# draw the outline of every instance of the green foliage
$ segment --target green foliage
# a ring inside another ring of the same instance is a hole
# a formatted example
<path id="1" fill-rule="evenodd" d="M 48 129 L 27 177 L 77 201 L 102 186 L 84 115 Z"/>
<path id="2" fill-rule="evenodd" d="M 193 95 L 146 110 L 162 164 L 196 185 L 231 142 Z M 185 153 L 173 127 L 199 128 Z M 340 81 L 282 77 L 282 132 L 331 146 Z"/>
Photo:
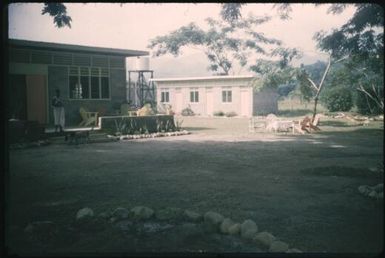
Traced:
<path id="1" fill-rule="evenodd" d="M 246 18 L 238 18 L 229 23 L 224 20 L 215 20 L 207 17 L 206 22 L 209 28 L 206 30 L 199 28 L 196 24 L 192 23 L 186 26 L 183 26 L 167 35 L 157 37 L 151 40 L 148 47 L 154 49 L 153 56 L 159 56 L 169 53 L 175 56 L 180 55 L 182 47 L 199 47 L 206 55 L 209 62 L 208 70 L 226 75 L 230 72 L 234 65 L 234 62 L 238 62 L 241 67 L 245 67 L 250 61 L 249 59 L 253 52 L 264 55 L 271 55 L 278 56 L 288 52 L 284 50 L 271 53 L 265 50 L 265 45 L 281 45 L 280 41 L 275 39 L 269 38 L 260 33 L 256 30 L 255 26 L 268 22 L 270 20 L 270 16 L 257 17 L 250 15 Z M 284 57 L 288 60 L 293 57 L 289 54 Z"/>
<path id="2" fill-rule="evenodd" d="M 309 77 L 308 73 L 303 69 L 301 69 L 296 72 L 296 77 L 299 87 L 299 89 L 303 98 L 305 101 L 309 101 L 314 97 L 315 93 L 313 87 L 308 79 Z"/>
<path id="3" fill-rule="evenodd" d="M 298 69 L 292 67 L 288 65 L 284 67 L 281 67 L 280 61 L 276 61 L 266 60 L 259 59 L 250 69 L 256 73 L 260 74 L 260 77 L 252 82 L 254 90 L 258 92 L 264 89 L 270 89 L 277 90 L 282 85 L 293 84 L 296 79 L 296 70 Z"/>
<path id="4" fill-rule="evenodd" d="M 181 115 L 184 116 L 194 116 L 195 114 L 189 105 L 188 107 L 187 107 L 181 111 Z"/>
<path id="5" fill-rule="evenodd" d="M 237 20 L 241 17 L 241 8 L 243 3 L 224 3 L 223 5 L 222 3 L 222 8 L 220 14 L 223 20 L 227 21 L 227 22 L 231 23 Z"/>
<path id="6" fill-rule="evenodd" d="M 326 108 L 331 112 L 340 111 L 349 111 L 353 106 L 353 102 L 352 93 L 350 89 L 346 87 L 335 87 L 327 89 L 322 93 L 321 100 Z"/>
<path id="7" fill-rule="evenodd" d="M 332 57 L 341 57 L 347 55 L 352 55 L 366 57 L 372 54 L 383 54 L 383 34 L 384 12 L 383 8 L 379 5 L 371 3 L 366 4 L 355 4 L 356 11 L 351 19 L 344 25 L 328 34 L 323 31 L 316 33 L 314 37 L 318 42 L 318 47 L 323 50 L 332 52 Z M 329 10 L 334 13 L 340 13 L 346 6 L 341 4 Z"/>
<path id="8" fill-rule="evenodd" d="M 369 115 L 375 115 L 383 113 L 383 109 L 372 99 L 366 94 L 365 94 L 361 92 L 357 92 L 355 96 L 355 103 L 357 107 L 359 113 Z M 366 91 L 373 96 L 375 96 L 376 95 L 374 89 L 368 85 L 365 86 L 363 86 Z M 384 91 L 384 90 L 383 86 L 381 86 L 376 89 L 375 90 L 380 92 L 379 93 L 381 99 L 381 96 L 383 101 Z"/>
<path id="9" fill-rule="evenodd" d="M 217 116 L 223 116 L 226 114 L 222 111 L 216 111 L 212 113 L 214 114 L 212 115 Z"/>
<path id="10" fill-rule="evenodd" d="M 325 62 L 318 60 L 316 60 L 318 61 L 312 64 L 306 65 L 301 66 L 308 74 L 313 81 L 314 82 L 318 85 L 320 83 L 324 73 L 327 65 Z M 338 65 L 337 63 L 336 65 Z"/>
<path id="11" fill-rule="evenodd" d="M 61 28 L 67 26 L 71 29 L 71 21 L 72 21 L 71 17 L 67 15 L 66 7 L 64 4 L 60 3 L 44 3 L 44 6 L 42 10 L 42 15 L 47 14 L 48 14 L 54 18 L 53 22 L 57 26 L 55 27 Z"/>
<path id="12" fill-rule="evenodd" d="M 176 127 L 172 116 L 144 116 L 140 117 L 117 117 L 116 119 L 106 120 L 104 127 L 110 132 L 113 127 L 115 130 L 115 135 L 134 134 L 138 133 L 141 134 L 145 134 L 157 132 L 166 132 L 175 131 Z M 111 124 L 112 121 L 114 124 L 114 128 Z"/>

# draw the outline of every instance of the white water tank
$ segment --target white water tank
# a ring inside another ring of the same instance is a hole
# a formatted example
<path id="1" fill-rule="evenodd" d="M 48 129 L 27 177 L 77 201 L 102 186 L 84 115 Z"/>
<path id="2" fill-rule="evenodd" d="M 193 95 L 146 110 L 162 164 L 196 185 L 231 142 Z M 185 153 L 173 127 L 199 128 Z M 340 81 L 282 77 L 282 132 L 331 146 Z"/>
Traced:
<path id="1" fill-rule="evenodd" d="M 145 70 L 150 70 L 149 63 L 149 57 L 145 57 L 147 56 L 143 57 L 137 57 L 136 62 L 136 70 L 142 71 Z"/>

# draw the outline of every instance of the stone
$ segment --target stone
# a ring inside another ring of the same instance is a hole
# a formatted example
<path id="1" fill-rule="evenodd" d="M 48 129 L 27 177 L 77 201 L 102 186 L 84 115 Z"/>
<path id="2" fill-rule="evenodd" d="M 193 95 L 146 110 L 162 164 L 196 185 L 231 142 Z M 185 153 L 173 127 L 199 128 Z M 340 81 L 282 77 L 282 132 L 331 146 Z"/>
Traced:
<path id="1" fill-rule="evenodd" d="M 139 206 L 132 208 L 131 211 L 132 214 L 134 219 L 138 219 L 140 220 L 144 219 L 148 219 L 152 217 L 154 215 L 154 211 L 150 208 L 142 206 Z"/>
<path id="2" fill-rule="evenodd" d="M 44 242 L 53 240 L 53 239 L 57 234 L 58 233 L 57 226 L 54 222 L 50 221 L 37 221 L 30 223 L 25 227 L 24 231 L 27 235 L 28 237 L 32 239 L 36 239 Z"/>
<path id="3" fill-rule="evenodd" d="M 241 225 L 241 237 L 247 239 L 252 239 L 258 231 L 258 228 L 255 222 L 251 220 L 247 219 L 249 220 L 245 220 Z"/>
<path id="4" fill-rule="evenodd" d="M 142 225 L 142 232 L 145 233 L 155 233 L 163 231 L 170 229 L 174 227 L 175 226 L 164 222 L 156 223 L 158 222 L 147 222 Z"/>
<path id="5" fill-rule="evenodd" d="M 269 251 L 270 252 L 284 252 L 288 251 L 289 247 L 285 242 L 279 241 L 273 241 L 270 246 Z"/>
<path id="6" fill-rule="evenodd" d="M 78 220 L 90 218 L 94 216 L 94 214 L 93 210 L 87 207 L 85 208 L 83 208 L 78 211 L 76 215 L 76 219 Z"/>
<path id="7" fill-rule="evenodd" d="M 196 222 L 201 221 L 203 217 L 202 216 L 202 215 L 196 212 L 188 210 L 185 210 L 184 213 L 185 218 L 190 221 Z"/>
<path id="8" fill-rule="evenodd" d="M 264 232 L 257 233 L 253 239 L 257 244 L 265 248 L 269 248 L 271 244 L 275 239 L 275 238 L 271 233 L 267 232 L 264 231 Z"/>
<path id="9" fill-rule="evenodd" d="M 115 209 L 112 213 L 112 217 L 114 217 L 119 220 L 120 219 L 127 219 L 129 216 L 129 210 L 125 208 L 121 207 L 119 207 Z"/>
<path id="10" fill-rule="evenodd" d="M 220 232 L 224 234 L 229 234 L 229 229 L 233 224 L 234 226 L 234 222 L 229 218 L 227 218 L 223 220 L 220 226 Z"/>
<path id="11" fill-rule="evenodd" d="M 98 214 L 98 217 L 104 219 L 109 219 L 111 217 L 111 213 L 109 212 L 102 212 Z"/>
<path id="12" fill-rule="evenodd" d="M 238 235 L 240 233 L 241 227 L 240 223 L 236 223 L 234 224 L 228 228 L 228 233 L 231 235 Z"/>
<path id="13" fill-rule="evenodd" d="M 179 208 L 167 207 L 168 208 L 161 209 L 155 212 L 155 217 L 160 220 L 177 220 L 182 218 L 183 214 L 183 210 Z"/>
<path id="14" fill-rule="evenodd" d="M 298 249 L 294 248 L 290 248 L 292 249 L 289 249 L 285 252 L 290 253 L 302 253 L 302 251 Z"/>
<path id="15" fill-rule="evenodd" d="M 30 223 L 25 227 L 24 231 L 25 233 L 30 234 L 41 231 L 47 231 L 56 230 L 56 224 L 51 221 L 37 221 L 35 222 Z"/>
<path id="16" fill-rule="evenodd" d="M 358 190 L 361 194 L 366 195 L 370 192 L 369 186 L 365 185 L 362 185 L 358 187 Z"/>
<path id="17" fill-rule="evenodd" d="M 209 211 L 204 214 L 204 221 L 208 223 L 212 224 L 216 226 L 219 226 L 220 224 L 224 219 L 224 217 L 220 214 L 215 212 Z"/>
<path id="18" fill-rule="evenodd" d="M 377 196 L 376 190 L 375 192 L 374 190 L 372 191 L 367 195 L 372 198 L 376 198 Z"/>

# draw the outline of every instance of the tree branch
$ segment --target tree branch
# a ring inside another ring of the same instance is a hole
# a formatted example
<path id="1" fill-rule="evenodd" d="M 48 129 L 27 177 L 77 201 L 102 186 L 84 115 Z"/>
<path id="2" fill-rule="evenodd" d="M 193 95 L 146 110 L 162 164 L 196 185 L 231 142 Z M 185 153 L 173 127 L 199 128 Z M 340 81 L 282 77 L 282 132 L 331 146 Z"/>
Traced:
<path id="1" fill-rule="evenodd" d="M 306 79 L 308 80 L 315 89 L 317 91 L 318 91 L 318 87 L 316 85 L 311 79 L 307 77 Z"/>

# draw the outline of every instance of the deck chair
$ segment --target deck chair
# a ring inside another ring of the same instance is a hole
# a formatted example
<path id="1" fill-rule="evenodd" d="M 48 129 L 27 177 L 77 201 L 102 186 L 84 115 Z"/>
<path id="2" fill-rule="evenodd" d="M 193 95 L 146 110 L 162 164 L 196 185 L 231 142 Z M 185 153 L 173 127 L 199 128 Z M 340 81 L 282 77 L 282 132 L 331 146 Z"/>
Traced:
<path id="1" fill-rule="evenodd" d="M 295 129 L 298 131 L 303 134 L 306 132 L 311 133 L 312 130 L 316 131 L 320 131 L 320 129 L 318 126 L 320 120 L 320 116 L 321 115 L 317 114 L 312 122 L 312 120 L 310 117 L 306 116 L 305 117 L 303 120 L 297 121 L 297 123 L 295 125 Z"/>
<path id="2" fill-rule="evenodd" d="M 83 126 L 85 127 L 91 125 L 97 125 L 97 120 L 98 112 L 87 112 L 85 108 L 81 107 L 79 110 L 79 112 L 83 121 L 79 124 L 79 126 Z"/>

